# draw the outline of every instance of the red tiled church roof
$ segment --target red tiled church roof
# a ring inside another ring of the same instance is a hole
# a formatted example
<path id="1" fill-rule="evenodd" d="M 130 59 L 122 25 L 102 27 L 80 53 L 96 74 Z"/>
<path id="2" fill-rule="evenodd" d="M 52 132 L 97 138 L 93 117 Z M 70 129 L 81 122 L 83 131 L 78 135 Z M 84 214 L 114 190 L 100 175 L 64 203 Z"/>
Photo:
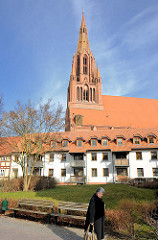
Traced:
<path id="1" fill-rule="evenodd" d="M 82 125 L 103 126 L 121 127 L 140 128 L 149 128 L 158 127 L 158 100 L 156 99 L 148 99 L 140 98 L 126 97 L 114 96 L 102 95 L 104 110 L 87 109 L 83 108 L 72 108 L 71 112 L 72 111 L 74 115 L 82 115 L 83 117 Z"/>

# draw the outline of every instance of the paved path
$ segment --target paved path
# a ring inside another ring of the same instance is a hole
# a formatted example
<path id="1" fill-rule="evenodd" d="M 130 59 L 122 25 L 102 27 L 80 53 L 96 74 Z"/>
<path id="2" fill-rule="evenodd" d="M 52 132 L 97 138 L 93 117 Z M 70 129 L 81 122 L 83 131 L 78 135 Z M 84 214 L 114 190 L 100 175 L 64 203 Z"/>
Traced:
<path id="1" fill-rule="evenodd" d="M 5 216 L 0 216 L 0 239 L 7 240 L 83 240 L 84 230 L 79 228 L 68 227 L 53 225 L 55 224 L 46 225 L 39 223 L 23 220 L 12 218 Z"/>

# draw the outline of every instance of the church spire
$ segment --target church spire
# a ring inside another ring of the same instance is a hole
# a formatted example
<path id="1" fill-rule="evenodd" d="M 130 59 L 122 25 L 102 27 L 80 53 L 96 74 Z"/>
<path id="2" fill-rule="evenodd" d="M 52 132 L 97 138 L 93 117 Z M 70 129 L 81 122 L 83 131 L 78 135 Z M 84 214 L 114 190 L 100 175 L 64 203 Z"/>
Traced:
<path id="1" fill-rule="evenodd" d="M 77 52 L 79 52 L 80 53 L 84 51 L 82 50 L 86 50 L 89 54 L 90 50 L 90 47 L 88 38 L 87 29 L 85 21 L 84 13 L 82 10 L 82 17 L 81 24 L 79 32 L 79 37 L 78 41 Z"/>
<path id="2" fill-rule="evenodd" d="M 101 78 L 98 65 L 97 66 L 97 72 L 96 76 L 97 78 Z"/>

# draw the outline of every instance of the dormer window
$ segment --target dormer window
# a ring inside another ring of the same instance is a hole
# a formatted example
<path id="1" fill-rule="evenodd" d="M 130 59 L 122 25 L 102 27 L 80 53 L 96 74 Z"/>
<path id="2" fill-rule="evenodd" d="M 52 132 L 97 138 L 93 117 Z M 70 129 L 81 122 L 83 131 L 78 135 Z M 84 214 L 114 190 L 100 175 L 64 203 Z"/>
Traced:
<path id="1" fill-rule="evenodd" d="M 154 138 L 152 136 L 148 138 L 148 142 L 149 144 L 153 144 L 154 142 Z"/>
<path id="2" fill-rule="evenodd" d="M 52 148 L 55 148 L 56 144 L 56 142 L 54 140 L 52 143 Z"/>
<path id="3" fill-rule="evenodd" d="M 96 139 L 92 139 L 91 142 L 91 146 L 94 146 L 92 147 L 97 146 L 97 142 Z"/>
<path id="4" fill-rule="evenodd" d="M 68 147 L 68 141 L 66 140 L 63 141 L 63 146 L 66 147 Z"/>
<path id="5" fill-rule="evenodd" d="M 139 137 L 135 137 L 134 140 L 134 144 L 140 144 L 140 138 Z"/>
<path id="6" fill-rule="evenodd" d="M 82 147 L 82 140 L 77 140 L 77 145 L 78 147 Z"/>
<path id="7" fill-rule="evenodd" d="M 121 146 L 122 144 L 123 146 L 123 139 L 121 138 L 117 138 L 117 145 Z"/>
<path id="8" fill-rule="evenodd" d="M 153 133 L 151 133 L 147 135 L 147 142 L 150 144 L 154 144 L 156 141 L 157 136 Z"/>
<path id="9" fill-rule="evenodd" d="M 102 139 L 102 144 L 103 146 L 107 146 L 108 144 L 108 140 L 106 139 Z"/>

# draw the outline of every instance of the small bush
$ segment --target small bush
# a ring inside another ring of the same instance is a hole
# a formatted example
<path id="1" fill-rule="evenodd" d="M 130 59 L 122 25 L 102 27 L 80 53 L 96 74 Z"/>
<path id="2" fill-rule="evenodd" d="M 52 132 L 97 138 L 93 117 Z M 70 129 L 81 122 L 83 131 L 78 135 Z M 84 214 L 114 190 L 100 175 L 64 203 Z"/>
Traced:
<path id="1" fill-rule="evenodd" d="M 139 203 L 137 202 L 124 199 L 125 200 L 120 201 L 119 206 L 119 210 L 107 210 L 106 213 L 107 224 L 112 231 L 116 231 L 123 234 L 125 233 L 133 239 L 135 239 L 136 231 L 135 226 L 143 223 L 145 222 L 148 224 L 149 224 L 149 220 L 147 223 L 148 218 L 147 218 L 150 213 L 151 216 L 151 212 L 155 209 L 155 204 L 146 202 L 142 203 Z"/>
<path id="2" fill-rule="evenodd" d="M 132 179 L 130 182 L 131 185 L 136 187 L 143 188 L 154 189 L 158 189 L 158 179 L 154 178 L 134 178 L 136 179 Z"/>
<path id="3" fill-rule="evenodd" d="M 35 185 L 34 188 L 35 191 L 50 189 L 51 189 L 55 188 L 56 184 L 56 182 L 54 178 L 48 177 L 44 177 L 44 176 L 42 177 L 38 177 Z"/>
<path id="4" fill-rule="evenodd" d="M 29 188 L 30 191 L 37 191 L 42 190 L 51 189 L 55 188 L 56 184 L 56 182 L 54 178 L 48 177 L 38 177 L 32 176 Z M 4 192 L 8 192 L 23 191 L 23 185 L 24 181 L 23 178 L 14 178 L 16 179 L 7 180 L 3 181 L 3 184 L 1 181 L 2 191 Z"/>
<path id="5" fill-rule="evenodd" d="M 13 179 L 4 181 L 4 182 L 2 190 L 3 192 L 7 192 L 22 191 L 23 189 L 23 178 L 15 178 Z"/>

